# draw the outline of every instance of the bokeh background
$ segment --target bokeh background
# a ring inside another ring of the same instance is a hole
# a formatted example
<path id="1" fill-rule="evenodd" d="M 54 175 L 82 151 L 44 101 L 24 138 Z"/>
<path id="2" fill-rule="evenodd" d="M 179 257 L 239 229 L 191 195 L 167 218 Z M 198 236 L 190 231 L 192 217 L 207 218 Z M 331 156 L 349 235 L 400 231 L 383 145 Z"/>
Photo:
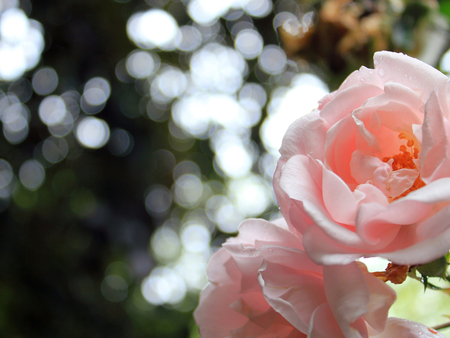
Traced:
<path id="1" fill-rule="evenodd" d="M 362 65 L 371 67 L 374 50 L 400 51 L 419 58 L 446 72 L 450 72 L 450 1 L 363 0 L 68 0 L 60 1 L 0 0 L 0 116 L 2 131 L 0 138 L 0 336 L 5 337 L 200 337 L 191 315 L 206 281 L 205 269 L 210 256 L 229 236 L 235 234 L 240 221 L 249 217 L 277 218 L 279 213 L 272 189 L 272 177 L 283 133 L 292 121 L 314 108 L 321 97 L 338 87 L 344 77 Z M 413 280 L 398 289 L 400 301 L 393 307 L 392 314 L 435 325 L 445 321 L 444 315 L 450 315 L 449 297 L 437 291 L 423 292 L 423 285 Z M 373 269 L 384 269 L 385 262 L 369 262 Z"/>

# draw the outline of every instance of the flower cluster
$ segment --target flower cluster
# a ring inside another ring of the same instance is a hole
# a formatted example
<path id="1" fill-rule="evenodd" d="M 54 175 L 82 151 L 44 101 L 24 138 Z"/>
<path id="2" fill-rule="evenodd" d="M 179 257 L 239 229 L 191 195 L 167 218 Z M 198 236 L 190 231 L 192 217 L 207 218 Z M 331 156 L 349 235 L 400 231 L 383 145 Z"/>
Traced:
<path id="1" fill-rule="evenodd" d="M 440 333 L 421 324 L 396 318 L 388 318 L 388 310 L 395 300 L 396 294 L 384 281 L 403 281 L 411 267 L 429 263 L 446 255 L 450 248 L 450 89 L 447 76 L 420 61 L 398 53 L 380 52 L 374 56 L 375 69 L 362 68 L 352 73 L 338 89 L 321 100 L 317 109 L 294 122 L 287 131 L 280 150 L 281 154 L 274 177 L 274 188 L 283 218 L 272 222 L 261 220 L 247 220 L 241 224 L 238 237 L 229 239 L 212 257 L 207 272 L 210 283 L 201 294 L 199 305 L 194 315 L 203 338 L 248 337 L 283 338 L 442 337 Z M 384 257 L 392 262 L 386 273 L 369 273 L 364 264 L 357 260 L 362 257 Z"/>

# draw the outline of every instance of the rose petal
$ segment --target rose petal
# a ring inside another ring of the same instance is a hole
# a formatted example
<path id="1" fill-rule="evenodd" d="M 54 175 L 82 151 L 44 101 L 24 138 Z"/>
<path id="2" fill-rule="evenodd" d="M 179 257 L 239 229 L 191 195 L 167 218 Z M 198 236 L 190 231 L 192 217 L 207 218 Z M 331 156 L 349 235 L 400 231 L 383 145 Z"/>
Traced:
<path id="1" fill-rule="evenodd" d="M 357 128 L 357 132 L 355 134 L 355 148 L 365 153 L 372 155 L 382 152 L 378 139 L 367 129 L 363 121 L 362 121 L 357 118 L 357 114 L 358 110 L 355 111 L 352 117 Z M 378 115 L 379 114 L 373 113 L 370 119 L 370 123 L 372 126 L 372 130 L 378 131 L 381 126 Z"/>
<path id="2" fill-rule="evenodd" d="M 350 186 L 356 186 L 356 182 L 351 174 L 351 168 L 350 163 L 355 144 L 355 124 L 351 115 L 349 115 L 334 125 L 328 130 L 325 147 L 326 148 L 325 157 L 325 165 L 328 167 L 346 183 Z"/>
<path id="3" fill-rule="evenodd" d="M 364 194 L 364 198 L 360 201 L 360 205 L 362 203 L 376 203 L 382 206 L 386 207 L 390 204 L 386 196 L 382 193 L 380 189 L 376 188 L 374 185 L 370 184 L 362 184 L 358 186 L 356 190 L 359 191 Z"/>
<path id="4" fill-rule="evenodd" d="M 239 271 L 226 250 L 222 249 L 212 256 L 211 261 L 208 267 L 208 274 L 212 274 L 215 276 L 208 275 L 211 280 L 215 280 L 215 283 L 220 283 L 220 287 L 216 284 L 209 284 L 202 292 L 200 296 L 199 304 L 194 313 L 194 317 L 200 328 L 202 337 L 221 338 L 228 336 L 231 329 L 235 329 L 245 324 L 248 319 L 229 307 L 234 300 L 238 298 L 239 286 L 229 279 L 231 274 L 235 278 L 239 275 Z M 219 304 L 222 306 L 215 306 Z"/>
<path id="5" fill-rule="evenodd" d="M 260 249 L 261 254 L 266 262 L 280 264 L 291 269 L 303 271 L 313 272 L 322 275 L 323 273 L 323 267 L 312 262 L 308 255 L 303 251 L 298 250 L 293 248 L 277 246 L 265 246 Z"/>
<path id="6" fill-rule="evenodd" d="M 354 262 L 347 265 L 333 265 L 324 267 L 324 283 L 327 299 L 333 314 L 345 337 L 358 337 L 351 325 L 363 315 L 369 311 L 368 305 L 370 297 L 369 290 L 362 272 L 356 263 Z M 363 331 L 359 334 L 364 335 Z M 385 314 L 387 319 L 387 311 Z M 368 332 L 365 332 L 366 337 Z"/>
<path id="7" fill-rule="evenodd" d="M 358 203 L 355 198 L 355 196 L 343 180 L 333 172 L 323 167 L 323 199 L 325 206 L 332 217 L 337 222 L 352 225 L 354 225 Z"/>
<path id="8" fill-rule="evenodd" d="M 355 180 L 360 184 L 367 183 L 368 181 L 373 179 L 374 175 L 374 171 L 379 167 L 386 167 L 386 171 L 390 170 L 389 169 L 389 165 L 383 162 L 379 158 L 372 156 L 367 156 L 358 150 L 353 152 L 350 163 L 351 173 Z"/>
<path id="9" fill-rule="evenodd" d="M 387 181 L 387 184 L 390 189 L 389 191 L 392 198 L 394 198 L 400 195 L 410 188 L 411 188 L 415 181 L 419 175 L 419 171 L 416 169 L 402 169 L 391 172 Z"/>
<path id="10" fill-rule="evenodd" d="M 348 264 L 361 257 L 366 254 L 361 254 L 367 250 L 362 249 L 368 246 L 362 241 L 359 247 L 350 247 L 342 244 L 326 235 L 321 229 L 313 225 L 307 227 L 303 234 L 303 244 L 307 253 L 315 263 L 323 265 L 331 265 Z"/>
<path id="11" fill-rule="evenodd" d="M 319 111 L 315 110 L 310 113 L 302 117 L 295 121 L 290 125 L 283 138 L 282 145 L 280 149 L 280 153 L 284 159 L 288 159 L 295 155 L 308 155 L 314 158 L 323 158 L 323 146 L 325 143 L 325 137 L 327 128 L 327 122 L 319 116 Z"/>
<path id="12" fill-rule="evenodd" d="M 320 304 L 326 303 L 325 293 L 323 287 L 323 282 L 320 276 L 311 275 L 304 272 L 286 267 L 282 265 L 266 261 L 265 266 L 264 264 L 259 272 L 264 283 L 262 286 L 263 293 L 267 301 L 277 312 L 282 313 L 286 320 L 299 330 L 303 332 L 307 332 L 310 319 L 313 312 Z"/>
<path id="13" fill-rule="evenodd" d="M 329 305 L 327 304 L 322 304 L 316 309 L 311 317 L 309 329 L 308 334 L 308 338 L 327 338 L 331 337 L 336 338 L 345 338 L 340 329 L 338 324 L 335 319 Z"/>
<path id="14" fill-rule="evenodd" d="M 223 248 L 225 249 L 232 255 L 235 262 L 241 273 L 241 278 L 235 278 L 235 280 L 240 280 L 241 292 L 250 292 L 258 290 L 257 272 L 262 263 L 263 258 L 260 255 L 258 250 L 253 247 L 246 247 L 240 243 L 227 242 L 223 244 Z"/>
<path id="15" fill-rule="evenodd" d="M 368 99 L 372 97 L 383 93 L 382 89 L 371 84 L 360 84 L 362 85 L 347 88 L 339 91 L 332 101 L 332 104 L 329 103 L 324 106 L 320 112 L 320 116 L 327 121 L 328 125 L 332 126 L 342 119 L 350 115 L 356 109 L 360 107 Z"/>
<path id="16" fill-rule="evenodd" d="M 428 99 L 432 91 L 437 88 L 439 101 L 447 103 L 446 92 L 448 77 L 433 67 L 417 59 L 398 53 L 383 51 L 375 53 L 374 58 L 375 70 L 379 75 L 382 68 L 387 75 L 380 77 L 384 83 L 393 82 L 399 83 L 414 90 L 419 91 L 423 93 L 422 98 L 424 102 Z M 444 111 L 446 116 L 448 116 L 448 106 Z"/>
<path id="17" fill-rule="evenodd" d="M 237 237 L 228 239 L 228 243 L 241 243 L 245 245 L 251 245 L 257 249 L 261 246 L 271 244 L 271 245 L 282 244 L 289 247 L 302 249 L 301 238 L 299 238 L 300 234 L 295 234 L 298 236 L 294 236 L 291 232 L 276 225 L 276 221 L 286 227 L 287 227 L 285 221 L 278 220 L 270 222 L 259 219 L 246 219 L 239 227 L 239 234 Z"/>
<path id="18" fill-rule="evenodd" d="M 302 155 L 293 157 L 284 165 L 280 185 L 281 189 L 288 195 L 291 200 L 301 211 L 306 213 L 310 219 L 331 237 L 348 245 L 355 245 L 362 242 L 358 235 L 333 221 L 323 204 L 320 191 L 313 176 L 318 174 L 317 170 L 313 171 L 309 170 L 310 166 L 310 159 Z M 296 228 L 299 226 L 291 216 L 291 221 Z M 302 178 L 300 181 L 298 177 Z"/>
<path id="19" fill-rule="evenodd" d="M 418 225 L 417 230 L 417 235 L 423 238 L 428 238 L 440 235 L 443 231 L 447 230 L 450 226 L 450 205 L 447 206 L 438 211 L 433 215 L 426 219 Z"/>
<path id="20" fill-rule="evenodd" d="M 424 264 L 430 262 L 443 256 L 448 253 L 450 240 L 450 229 L 448 228 L 438 236 L 429 238 L 419 242 L 416 241 L 417 244 L 409 243 L 410 245 L 401 250 L 394 251 L 394 248 L 388 247 L 386 251 L 379 253 L 379 257 L 384 257 L 397 264 L 403 265 Z"/>
<path id="21" fill-rule="evenodd" d="M 386 212 L 390 206 L 384 206 L 377 203 L 366 203 L 360 205 L 360 206 L 356 220 L 356 231 L 366 243 L 374 247 L 370 249 L 382 248 L 388 245 L 396 236 L 402 226 L 390 220 L 391 213 Z M 388 213 L 388 215 L 384 214 Z"/>
<path id="22" fill-rule="evenodd" d="M 367 121 L 374 112 L 377 112 L 381 124 L 386 126 L 393 130 L 400 131 L 411 131 L 411 124 L 421 124 L 424 116 L 424 104 L 422 100 L 415 91 L 408 87 L 395 82 L 390 82 L 385 84 L 383 94 L 369 98 L 355 114 L 360 120 Z"/>
<path id="23" fill-rule="evenodd" d="M 358 70 L 352 72 L 340 86 L 338 92 L 345 89 L 362 84 L 369 84 L 374 85 L 382 89 L 385 82 L 379 75 L 375 70 L 366 68 L 367 67 L 363 66 Z"/>
<path id="24" fill-rule="evenodd" d="M 396 337 L 419 338 L 447 338 L 444 335 L 420 323 L 415 322 L 403 319 L 392 317 L 388 319 L 385 331 L 378 335 L 371 335 L 372 338 L 391 338 Z"/>
<path id="25" fill-rule="evenodd" d="M 241 273 L 236 265 L 231 258 L 230 254 L 224 249 L 220 249 L 212 255 L 206 271 L 208 279 L 211 283 L 233 283 L 236 278 L 240 278 Z"/>
<path id="26" fill-rule="evenodd" d="M 226 338 L 245 338 L 252 337 L 277 338 L 281 337 L 292 338 L 306 338 L 306 335 L 305 335 L 294 328 L 279 314 L 272 309 L 270 309 L 259 322 L 269 324 L 271 325 L 265 328 L 252 321 L 247 322 L 244 326 L 236 330 L 232 330 L 232 334 Z"/>
<path id="27" fill-rule="evenodd" d="M 447 136 L 450 132 L 450 125 L 448 120 L 443 118 L 443 111 L 438 101 L 436 92 L 432 92 L 429 100 L 426 105 L 425 114 L 425 118 L 422 129 L 422 141 L 423 139 L 421 155 L 421 173 L 422 179 L 425 183 L 429 183 L 443 177 L 450 177 L 450 166 L 449 141 Z"/>
<path id="28" fill-rule="evenodd" d="M 359 267 L 363 273 L 367 285 L 369 289 L 369 295 L 368 312 L 363 315 L 364 320 L 374 329 L 374 332 L 378 333 L 382 332 L 385 328 L 388 313 L 390 308 L 396 299 L 396 294 L 394 290 L 386 284 L 368 272 L 366 266 L 363 264 L 359 264 Z"/>

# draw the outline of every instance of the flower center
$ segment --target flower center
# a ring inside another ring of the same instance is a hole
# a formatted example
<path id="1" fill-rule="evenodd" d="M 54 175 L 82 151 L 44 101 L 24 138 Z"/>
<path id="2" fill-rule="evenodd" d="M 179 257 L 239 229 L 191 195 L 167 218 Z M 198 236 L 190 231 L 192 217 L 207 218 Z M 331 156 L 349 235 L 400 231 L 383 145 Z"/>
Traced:
<path id="1" fill-rule="evenodd" d="M 397 136 L 401 139 L 407 140 L 406 145 L 401 145 L 399 149 L 400 153 L 395 155 L 391 157 L 385 157 L 381 160 L 384 162 L 388 162 L 393 158 L 392 168 L 394 172 L 401 169 L 417 169 L 414 159 L 418 159 L 419 150 L 414 146 L 415 144 L 414 140 L 408 138 L 405 133 L 401 133 Z M 421 179 L 419 175 L 411 187 L 400 195 L 392 199 L 390 202 L 394 201 L 400 198 L 405 196 L 411 192 L 416 190 L 426 185 Z"/>

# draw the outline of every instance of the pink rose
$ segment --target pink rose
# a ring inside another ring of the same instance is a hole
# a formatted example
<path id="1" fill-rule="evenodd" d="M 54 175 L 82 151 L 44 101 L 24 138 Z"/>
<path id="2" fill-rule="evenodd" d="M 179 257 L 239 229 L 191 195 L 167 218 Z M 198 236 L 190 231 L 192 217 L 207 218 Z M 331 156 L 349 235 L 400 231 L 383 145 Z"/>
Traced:
<path id="1" fill-rule="evenodd" d="M 241 224 L 239 237 L 229 239 L 225 245 L 212 256 L 208 266 L 207 273 L 210 283 L 201 293 L 198 307 L 194 313 L 194 317 L 199 327 L 201 336 L 205 338 L 223 338 L 227 337 L 238 338 L 254 337 L 275 338 L 306 338 L 306 335 L 300 332 L 270 306 L 264 297 L 258 279 L 258 272 L 263 260 L 257 248 L 265 244 L 280 244 L 284 243 L 293 247 L 301 246 L 301 242 L 285 230 L 265 221 L 249 220 Z M 232 254 L 227 250 L 231 248 Z"/>
<path id="2" fill-rule="evenodd" d="M 375 70 L 363 67 L 349 76 L 339 89 L 320 100 L 318 109 L 294 122 L 287 131 L 280 151 L 281 155 L 274 178 L 274 187 L 281 210 L 288 223 L 303 234 L 303 244 L 310 257 L 318 264 L 347 264 L 360 257 L 382 256 L 398 264 L 409 265 L 426 263 L 445 255 L 450 248 L 450 127 L 447 77 L 429 65 L 405 55 L 389 52 L 379 52 L 374 55 Z"/>
<path id="3" fill-rule="evenodd" d="M 194 314 L 197 323 L 203 338 L 243 337 L 286 338 L 300 337 L 319 338 L 364 338 L 369 336 L 368 330 L 377 334 L 384 330 L 388 309 L 395 300 L 395 292 L 388 286 L 366 271 L 364 264 L 355 262 L 342 266 L 319 266 L 312 262 L 304 251 L 301 242 L 301 236 L 295 230 L 289 231 L 283 219 L 275 224 L 261 220 L 247 220 L 240 225 L 239 236 L 228 240 L 219 251 L 214 254 L 208 266 L 208 277 L 211 282 L 201 294 L 199 305 Z"/>

